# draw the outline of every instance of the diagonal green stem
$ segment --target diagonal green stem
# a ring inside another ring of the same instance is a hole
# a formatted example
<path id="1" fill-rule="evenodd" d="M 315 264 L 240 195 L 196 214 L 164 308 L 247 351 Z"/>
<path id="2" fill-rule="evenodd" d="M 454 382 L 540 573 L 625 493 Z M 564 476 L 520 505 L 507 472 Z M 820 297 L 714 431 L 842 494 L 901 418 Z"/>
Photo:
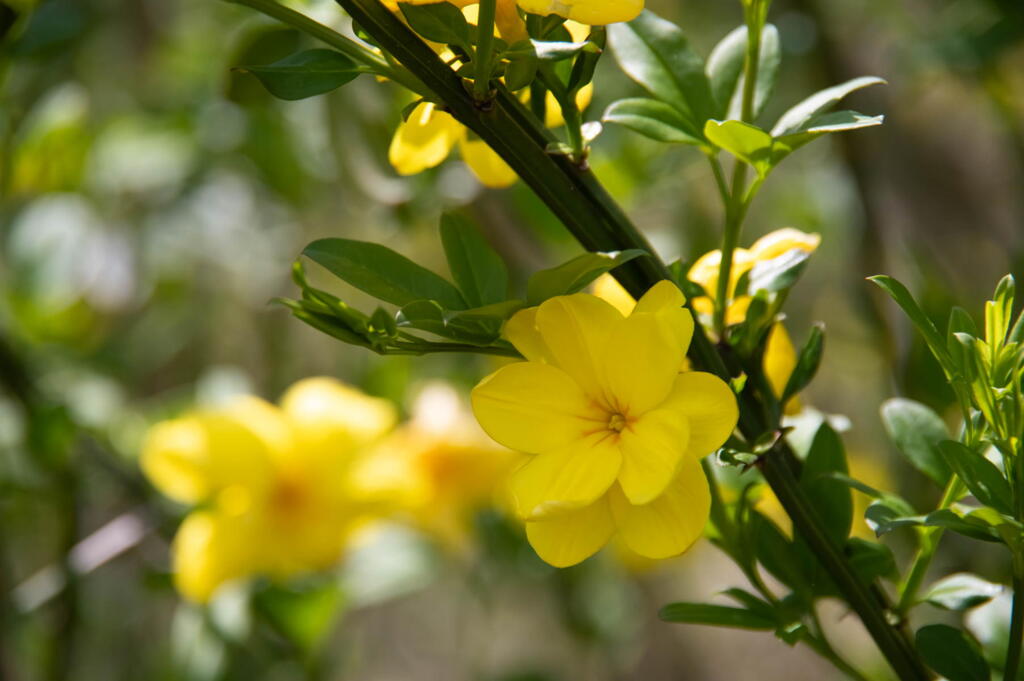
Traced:
<path id="1" fill-rule="evenodd" d="M 553 137 L 511 94 L 500 88 L 492 106 L 479 106 L 461 79 L 429 47 L 378 0 L 336 0 L 362 28 L 422 82 L 456 119 L 468 127 L 492 147 L 542 199 L 585 249 L 597 252 L 639 248 L 651 254 L 615 269 L 616 278 L 637 298 L 659 280 L 671 278 L 668 270 L 647 241 L 589 171 L 572 162 L 568 157 L 545 153 Z M 829 538 L 798 484 L 795 469 L 798 465 L 792 452 L 783 441 L 762 463 L 762 470 L 792 520 L 860 618 L 902 681 L 924 681 L 930 678 L 909 642 L 886 620 L 886 605 L 852 569 L 839 547 Z M 731 375 L 722 357 L 698 324 L 688 353 L 696 366 L 728 379 Z M 763 421 L 757 401 L 747 393 L 740 398 L 740 431 L 751 440 L 773 427 Z"/>

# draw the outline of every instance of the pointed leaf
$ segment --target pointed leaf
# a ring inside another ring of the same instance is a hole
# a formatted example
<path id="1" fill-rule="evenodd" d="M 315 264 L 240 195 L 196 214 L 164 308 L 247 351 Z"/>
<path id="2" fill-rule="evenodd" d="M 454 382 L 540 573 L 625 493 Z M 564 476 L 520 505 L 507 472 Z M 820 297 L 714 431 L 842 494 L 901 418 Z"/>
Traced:
<path id="1" fill-rule="evenodd" d="M 742 608 L 707 604 L 678 602 L 664 606 L 659 612 L 659 617 L 665 621 L 672 622 L 698 624 L 756 630 L 773 630 L 776 626 L 775 620 Z"/>
<path id="2" fill-rule="evenodd" d="M 695 133 L 691 124 L 675 109 L 661 101 L 645 98 L 633 98 L 615 101 L 606 111 L 603 117 L 604 122 L 616 123 L 645 136 L 660 142 L 695 145 L 704 143 Z"/>
<path id="3" fill-rule="evenodd" d="M 818 92 L 804 100 L 784 113 L 771 131 L 772 137 L 782 137 L 799 131 L 808 121 L 832 107 L 849 94 L 857 90 L 876 84 L 885 83 L 883 79 L 876 77 L 860 77 Z"/>
<path id="4" fill-rule="evenodd" d="M 641 256 L 646 256 L 647 252 L 637 249 L 618 252 L 600 253 L 586 253 L 556 267 L 537 272 L 529 278 L 527 301 L 529 305 L 537 305 L 553 296 L 573 294 L 580 291 L 595 280 L 599 276 L 629 261 Z"/>
<path id="5" fill-rule="evenodd" d="M 508 290 L 508 275 L 505 263 L 487 242 L 476 227 L 463 217 L 447 212 L 441 219 L 441 238 L 452 276 L 468 304 L 472 307 L 479 307 L 505 301 Z"/>
<path id="6" fill-rule="evenodd" d="M 940 442 L 949 439 L 949 433 L 943 420 L 927 406 L 909 399 L 893 398 L 882 404 L 881 411 L 883 424 L 891 440 L 912 465 L 941 487 L 945 487 L 951 475 L 951 469 L 937 449 Z"/>
<path id="7" fill-rule="evenodd" d="M 934 670 L 950 681 L 990 681 L 991 673 L 988 665 L 981 653 L 977 644 L 963 631 L 946 625 L 937 624 L 926 626 L 918 630 L 915 637 L 915 644 L 927 664 Z"/>
<path id="8" fill-rule="evenodd" d="M 1013 512 L 1012 494 L 1010 486 L 1000 470 L 980 453 L 972 450 L 962 443 L 950 440 L 946 440 L 938 444 L 938 450 L 950 468 L 954 470 L 970 491 L 981 503 L 1010 516 Z"/>
<path id="9" fill-rule="evenodd" d="M 252 73 L 273 96 L 286 100 L 299 100 L 329 92 L 351 81 L 365 70 L 345 55 L 335 51 L 326 49 L 313 49 L 294 54 L 268 65 L 237 67 L 239 71 Z"/>

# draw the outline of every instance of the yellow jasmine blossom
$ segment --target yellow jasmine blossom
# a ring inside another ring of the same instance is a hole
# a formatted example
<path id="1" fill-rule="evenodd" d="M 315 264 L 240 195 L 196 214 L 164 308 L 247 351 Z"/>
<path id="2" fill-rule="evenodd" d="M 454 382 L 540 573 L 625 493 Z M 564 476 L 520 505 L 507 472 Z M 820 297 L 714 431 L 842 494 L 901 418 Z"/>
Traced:
<path id="1" fill-rule="evenodd" d="M 736 295 L 735 288 L 739 279 L 759 262 L 765 262 L 781 256 L 794 249 L 812 253 L 820 243 L 820 235 L 808 234 L 792 228 L 784 228 L 768 234 L 758 240 L 748 249 L 739 248 L 734 251 L 733 264 L 728 291 L 729 299 L 726 315 L 726 324 L 737 324 L 744 320 L 752 297 L 745 295 Z M 796 365 L 797 357 L 791 338 L 781 322 L 776 322 L 769 333 L 764 356 L 764 371 L 776 396 L 781 396 L 786 384 Z M 702 285 L 709 296 L 696 298 L 692 302 L 694 308 L 699 314 L 711 316 L 714 305 L 713 298 L 717 289 L 721 252 L 717 249 L 704 255 L 696 261 L 689 271 L 688 279 Z M 786 405 L 786 412 L 790 414 L 798 412 L 800 408 L 799 400 L 795 398 Z"/>
<path id="2" fill-rule="evenodd" d="M 501 504 L 495 493 L 507 477 L 516 457 L 514 452 L 494 444 L 483 432 L 467 411 L 455 390 L 446 384 L 436 382 L 422 390 L 415 402 L 411 420 L 382 441 L 369 455 L 357 474 L 359 487 L 380 490 L 401 513 L 401 518 L 438 539 L 442 544 L 455 549 L 466 548 L 475 512 Z"/>
<path id="3" fill-rule="evenodd" d="M 223 407 L 203 410 L 154 425 L 146 436 L 141 456 L 141 467 L 154 486 L 173 500 L 196 507 L 184 520 L 172 545 L 175 586 L 186 598 L 205 603 L 223 583 L 256 575 L 284 578 L 299 573 L 326 568 L 338 561 L 348 537 L 367 508 L 356 499 L 348 475 L 357 453 L 393 428 L 396 416 L 393 407 L 387 401 L 371 398 L 332 379 L 318 378 L 297 382 L 284 396 L 279 407 L 254 397 L 242 397 Z"/>
<path id="4" fill-rule="evenodd" d="M 528 360 L 506 365 L 483 380 L 472 392 L 473 411 L 484 430 L 497 442 L 531 456 L 511 477 L 510 488 L 517 513 L 526 521 L 527 538 L 541 557 L 554 566 L 577 564 L 600 549 L 617 530 L 630 548 L 645 557 L 664 558 L 684 552 L 701 534 L 709 511 L 709 490 L 699 459 L 718 448 L 734 429 L 738 414 L 734 395 L 725 383 L 711 374 L 678 371 L 693 332 L 693 321 L 679 288 L 664 280 L 642 297 L 628 318 L 599 297 L 584 293 L 552 298 L 538 307 L 520 311 L 508 321 L 503 334 Z"/>
<path id="5" fill-rule="evenodd" d="M 644 0 L 497 0 L 497 16 L 499 21 L 503 14 L 507 16 L 515 11 L 516 5 L 525 12 L 542 16 L 554 14 L 569 20 L 591 25 L 602 25 L 630 21 L 638 16 L 644 8 Z M 455 0 L 451 3 L 461 7 L 473 4 L 477 4 L 478 0 Z M 407 0 L 412 4 L 433 4 L 444 0 Z M 388 0 L 387 4 L 397 4 L 392 0 Z"/>

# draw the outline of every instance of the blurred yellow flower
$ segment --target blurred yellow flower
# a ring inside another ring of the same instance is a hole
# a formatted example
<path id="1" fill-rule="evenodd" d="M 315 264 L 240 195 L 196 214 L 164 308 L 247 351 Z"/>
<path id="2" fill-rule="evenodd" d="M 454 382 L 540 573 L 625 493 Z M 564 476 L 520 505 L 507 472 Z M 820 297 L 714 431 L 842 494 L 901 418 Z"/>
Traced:
<path id="1" fill-rule="evenodd" d="M 794 249 L 812 253 L 820 243 L 820 235 L 808 234 L 792 228 L 784 228 L 770 233 L 757 241 L 748 249 L 735 249 L 728 291 L 729 299 L 726 315 L 726 324 L 737 324 L 743 322 L 751 300 L 749 294 L 736 295 L 735 288 L 739 279 L 759 262 L 765 262 L 781 256 Z M 764 366 L 765 374 L 776 396 L 781 396 L 786 384 L 796 365 L 797 355 L 790 336 L 780 321 L 772 326 L 765 349 Z M 708 295 L 693 299 L 692 303 L 695 311 L 702 315 L 710 316 L 713 312 L 721 255 L 720 249 L 705 254 L 694 263 L 687 276 L 690 280 L 703 286 Z M 797 413 L 801 408 L 799 399 L 795 397 L 785 405 L 786 414 Z"/>
<path id="2" fill-rule="evenodd" d="M 389 402 L 371 397 L 329 378 L 314 378 L 298 382 L 285 393 L 279 407 L 254 397 L 240 397 L 227 406 L 199 411 L 154 425 L 146 436 L 141 457 L 141 468 L 156 488 L 175 501 L 198 507 L 187 516 L 172 544 L 175 584 L 187 599 L 205 603 L 223 583 L 255 575 L 283 578 L 299 573 L 328 567 L 339 560 L 349 534 L 361 520 L 366 508 L 348 475 L 359 452 L 392 429 L 397 415 Z"/>
<path id="3" fill-rule="evenodd" d="M 591 25 L 602 25 L 630 21 L 638 16 L 644 7 L 644 0 L 497 0 L 497 14 L 499 18 L 504 14 L 515 13 L 516 4 L 525 12 L 542 16 L 554 14 L 569 20 Z M 462 7 L 478 4 L 478 0 L 452 0 L 452 4 Z M 403 0 L 415 5 L 434 4 L 444 0 Z M 397 7 L 397 0 L 386 0 L 385 4 Z"/>
<path id="4" fill-rule="evenodd" d="M 501 506 L 501 501 L 496 496 L 508 474 L 517 455 L 510 450 L 497 446 L 484 434 L 468 412 L 454 389 L 443 383 L 434 383 L 423 389 L 415 402 L 411 420 L 374 448 L 356 474 L 357 484 L 361 488 L 379 490 L 406 521 L 433 536 L 449 548 L 460 549 L 467 545 L 475 513 L 489 507 Z"/>
<path id="5" fill-rule="evenodd" d="M 389 147 L 389 162 L 401 176 L 413 175 L 441 165 L 457 145 L 463 160 L 483 185 L 492 188 L 504 188 L 514 184 L 518 176 L 506 162 L 483 141 L 449 114 L 430 102 L 421 102 L 398 127 Z M 526 39 L 525 27 L 515 8 L 515 4 L 504 0 L 499 0 L 496 22 L 497 31 L 508 41 Z M 546 96 L 545 125 L 554 129 L 564 123 L 558 101 L 549 91 Z M 570 21 L 565 24 L 573 39 L 579 41 L 585 40 L 590 30 L 588 26 Z M 577 94 L 576 103 L 581 110 L 587 107 L 592 99 L 593 85 L 587 85 Z M 476 23 L 477 7 L 473 5 L 462 10 L 472 25 Z M 451 52 L 439 47 L 442 58 L 448 61 L 455 57 Z M 524 91 L 520 98 L 525 102 L 529 101 L 529 91 Z M 432 4 L 425 2 L 414 2 L 411 4 Z M 460 6 L 468 4 L 455 2 Z"/>
<path id="6" fill-rule="evenodd" d="M 701 534 L 709 512 L 708 484 L 700 465 L 700 458 L 718 448 L 734 429 L 738 414 L 734 395 L 723 381 L 707 373 L 678 371 L 693 332 L 693 322 L 678 288 L 666 280 L 651 288 L 627 318 L 606 301 L 589 294 L 559 296 L 514 315 L 503 332 L 528 361 L 509 364 L 484 379 L 472 392 L 473 411 L 485 431 L 499 443 L 532 456 L 511 476 L 510 487 L 517 513 L 525 520 L 529 542 L 544 560 L 558 567 L 576 564 L 601 549 L 617 529 L 629 548 L 646 557 L 663 558 L 684 552 Z"/>

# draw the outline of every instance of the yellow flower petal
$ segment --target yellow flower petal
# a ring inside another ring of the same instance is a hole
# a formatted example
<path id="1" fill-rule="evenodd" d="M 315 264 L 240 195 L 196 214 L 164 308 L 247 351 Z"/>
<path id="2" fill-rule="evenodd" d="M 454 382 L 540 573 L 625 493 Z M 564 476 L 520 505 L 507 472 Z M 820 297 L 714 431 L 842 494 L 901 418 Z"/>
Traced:
<path id="1" fill-rule="evenodd" d="M 634 311 L 629 318 L 617 320 L 610 328 L 599 368 L 603 366 L 605 394 L 609 409 L 631 420 L 639 417 L 665 400 L 672 387 L 685 354 L 677 335 L 680 330 L 667 323 L 658 315 Z"/>
<path id="2" fill-rule="evenodd" d="M 194 504 L 210 499 L 228 485 L 241 485 L 259 496 L 265 491 L 272 475 L 272 463 L 276 457 L 275 443 L 267 440 L 227 409 L 200 413 L 155 425 L 147 434 L 142 450 L 140 463 L 143 471 L 152 483 L 169 497 L 183 503 Z"/>
<path id="3" fill-rule="evenodd" d="M 437 109 L 433 103 L 426 102 L 418 105 L 406 121 L 399 126 L 389 148 L 389 161 L 400 175 L 412 175 L 436 166 L 445 160 L 457 142 L 465 133 L 464 127 L 448 114 Z"/>
<path id="4" fill-rule="evenodd" d="M 561 448 L 536 455 L 513 473 L 510 483 L 518 514 L 525 519 L 534 519 L 555 515 L 590 505 L 607 491 L 614 482 L 621 466 L 622 458 L 616 439 L 608 430 L 601 430 L 569 443 Z"/>
<path id="5" fill-rule="evenodd" d="M 634 313 L 649 313 L 657 315 L 662 321 L 669 325 L 676 339 L 677 343 L 684 353 L 689 346 L 692 339 L 694 324 L 692 314 L 682 306 L 686 303 L 685 297 L 676 285 L 666 280 L 662 280 L 648 290 L 637 304 Z"/>
<path id="6" fill-rule="evenodd" d="M 526 522 L 526 532 L 528 540 L 538 555 L 547 563 L 556 567 L 567 567 L 577 564 L 599 551 L 607 542 L 614 531 L 614 524 L 606 496 L 601 498 L 593 505 L 541 520 Z"/>
<path id="7" fill-rule="evenodd" d="M 623 461 L 618 480 L 623 492 L 631 504 L 639 505 L 649 503 L 663 493 L 678 471 L 679 464 L 688 450 L 689 428 L 686 418 L 675 411 L 666 409 L 655 409 L 645 414 L 622 431 L 619 446 L 622 453 Z"/>
<path id="8" fill-rule="evenodd" d="M 691 459 L 699 459 L 722 446 L 734 429 L 738 419 L 738 409 L 735 395 L 726 383 L 712 374 L 701 372 L 688 372 L 677 375 L 669 398 L 658 408 L 677 413 L 689 422 L 689 440 L 688 451 Z"/>
<path id="9" fill-rule="evenodd" d="M 602 25 L 630 21 L 638 16 L 644 7 L 644 0 L 518 0 L 519 6 L 526 12 L 543 16 L 555 14 L 574 21 L 590 25 Z"/>
<path id="10" fill-rule="evenodd" d="M 629 293 L 611 274 L 605 273 L 596 280 L 593 287 L 593 293 L 598 297 L 608 302 L 624 316 L 630 315 L 636 306 L 637 302 Z"/>
<path id="11" fill-rule="evenodd" d="M 772 232 L 758 239 L 750 248 L 750 252 L 756 261 L 764 261 L 773 259 L 782 255 L 791 250 L 801 250 L 807 252 L 814 252 L 820 244 L 821 238 L 819 234 L 809 234 L 793 228 L 784 228 Z"/>
<path id="12" fill-rule="evenodd" d="M 561 447 L 581 438 L 587 432 L 604 425 L 601 413 L 575 382 L 564 371 L 546 364 L 535 362 L 519 362 L 503 367 L 483 380 L 472 392 L 471 398 L 474 414 L 485 432 L 494 440 L 512 449 L 529 453 L 540 453 Z"/>
<path id="13" fill-rule="evenodd" d="M 482 184 L 491 188 L 505 188 L 515 183 L 518 177 L 514 170 L 495 152 L 483 141 L 479 139 L 470 139 L 468 131 L 459 140 L 460 153 L 463 159 Z"/>
<path id="14" fill-rule="evenodd" d="M 613 515 L 617 528 L 628 547 L 640 555 L 655 559 L 667 558 L 684 552 L 701 536 L 710 512 L 710 494 L 707 480 L 698 459 L 684 458 L 676 478 L 661 496 L 647 505 L 632 505 L 619 488 L 613 487 L 609 495 Z"/>
<path id="15" fill-rule="evenodd" d="M 568 373 L 587 394 L 596 399 L 604 398 L 604 391 L 601 379 L 604 367 L 604 349 L 610 329 L 622 321 L 623 316 L 608 303 L 590 294 L 576 294 L 568 296 L 559 296 L 545 301 L 539 308 L 537 314 L 537 327 L 558 366 Z"/>
<path id="16" fill-rule="evenodd" d="M 252 574 L 254 548 L 260 544 L 260 538 L 245 520 L 205 511 L 197 511 L 188 515 L 177 532 L 172 546 L 174 579 L 176 587 L 185 598 L 195 602 L 203 603 L 209 600 L 219 587 L 226 583 Z"/>
<path id="17" fill-rule="evenodd" d="M 796 351 L 788 333 L 780 321 L 773 325 L 768 337 L 764 352 L 763 365 L 765 373 L 773 392 L 777 398 L 781 396 L 797 362 Z"/>
<path id="18" fill-rule="evenodd" d="M 527 360 L 540 362 L 555 363 L 536 325 L 538 307 L 533 307 L 518 311 L 505 323 L 502 334 Z"/>
<path id="19" fill-rule="evenodd" d="M 397 411 L 390 401 L 372 397 L 333 378 L 317 377 L 299 381 L 290 387 L 281 398 L 281 407 L 285 415 L 306 442 L 326 445 L 338 451 L 367 444 L 379 439 L 393 428 L 397 420 Z"/>

